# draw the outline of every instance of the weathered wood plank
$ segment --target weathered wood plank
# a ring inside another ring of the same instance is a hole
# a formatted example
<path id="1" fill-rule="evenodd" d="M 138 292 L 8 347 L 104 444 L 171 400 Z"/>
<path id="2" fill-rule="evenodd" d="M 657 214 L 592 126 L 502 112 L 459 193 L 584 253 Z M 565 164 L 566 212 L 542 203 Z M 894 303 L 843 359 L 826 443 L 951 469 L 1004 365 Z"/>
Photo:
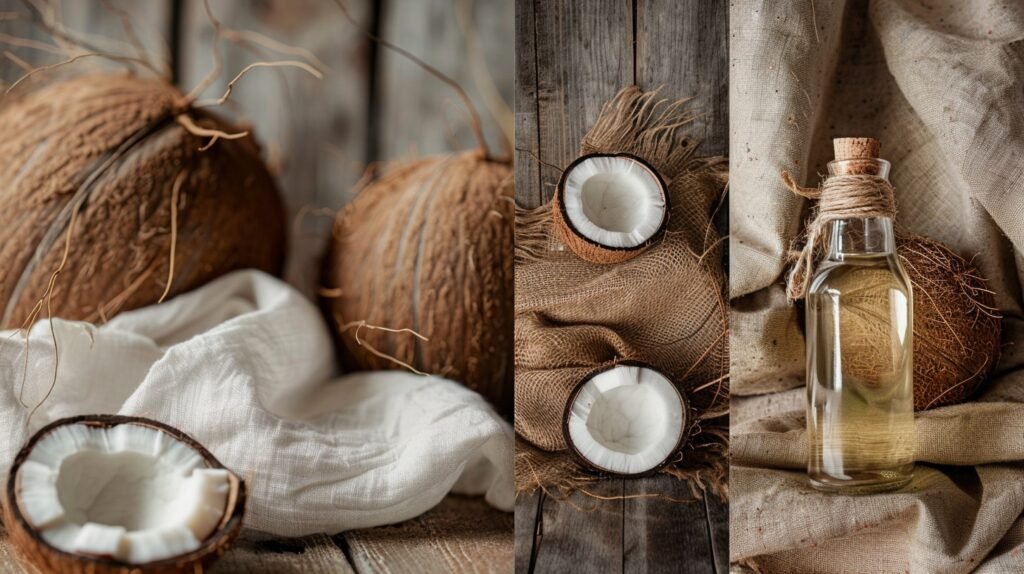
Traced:
<path id="1" fill-rule="evenodd" d="M 336 209 L 352 198 L 352 187 L 370 160 L 367 150 L 369 67 L 371 45 L 366 37 L 351 24 L 333 2 L 317 0 L 209 0 L 212 11 L 224 25 L 234 29 L 257 32 L 288 45 L 312 51 L 326 66 L 325 77 L 320 81 L 299 70 L 283 68 L 256 68 L 237 84 L 228 105 L 218 107 L 217 111 L 249 123 L 277 173 L 291 222 L 300 211 L 322 207 Z M 313 293 L 320 271 L 319 261 L 331 220 L 321 215 L 308 215 L 293 226 L 286 279 L 309 295 Z M 202 0 L 186 0 L 183 22 L 181 86 L 186 92 L 200 83 L 212 67 L 213 27 L 204 10 Z M 201 96 L 213 99 L 223 94 L 229 80 L 249 63 L 260 60 L 295 60 L 297 56 L 222 41 L 223 73 Z M 350 10 L 363 27 L 368 26 L 371 13 L 367 0 L 346 0 Z"/>
<path id="2" fill-rule="evenodd" d="M 168 0 L 154 0 L 150 2 L 133 2 L 129 0 L 108 0 L 109 7 L 98 0 L 94 2 L 62 2 L 55 5 L 54 15 L 73 36 L 105 52 L 121 56 L 146 57 L 158 71 L 165 71 L 168 60 L 167 38 L 164 32 L 170 17 Z M 35 66 L 57 63 L 68 58 L 68 54 L 57 54 L 18 44 L 18 39 L 31 40 L 57 47 L 50 35 L 31 23 L 30 11 L 21 0 L 0 0 L 0 53 L 8 51 L 13 57 Z M 125 70 L 134 66 L 98 58 L 87 58 L 72 64 L 74 71 L 93 70 Z M 0 81 L 13 82 L 25 72 L 10 56 L 2 55 L 0 59 Z M 126 30 L 121 18 L 122 14 L 129 20 L 132 37 Z M 138 51 L 131 42 L 133 36 L 139 44 Z"/>
<path id="3" fill-rule="evenodd" d="M 7 54 L 34 66 L 49 62 L 58 62 L 59 58 L 34 49 L 13 45 L 19 39 L 49 43 L 45 34 L 29 26 L 24 19 L 27 15 L 27 11 L 19 0 L 0 0 L 0 34 L 4 39 L 0 44 L 0 90 L 4 90 L 26 72 Z"/>
<path id="4" fill-rule="evenodd" d="M 646 90 L 664 87 L 663 94 L 670 98 L 693 97 L 693 105 L 700 115 L 688 130 L 704 142 L 699 152 L 704 155 L 723 155 L 727 153 L 728 127 L 728 3 L 717 0 L 636 0 L 637 12 L 636 76 L 638 85 Z"/>
<path id="5" fill-rule="evenodd" d="M 231 546 L 227 553 L 210 569 L 210 574 L 263 574 L 269 572 L 277 574 L 345 574 L 354 572 L 341 549 L 327 535 L 317 535 L 299 539 L 257 541 L 244 535 Z M 7 540 L 6 533 L 0 528 L 0 572 L 7 574 L 35 574 L 36 569 L 19 562 Z"/>
<path id="6" fill-rule="evenodd" d="M 580 142 L 583 136 L 596 120 L 604 104 L 620 90 L 634 82 L 633 51 L 633 3 L 619 0 L 582 0 L 571 2 L 556 2 L 533 0 L 536 43 L 539 158 L 546 162 L 563 168 L 578 155 Z M 549 200 L 560 173 L 558 169 L 541 165 L 541 186 L 539 197 L 544 201 Z"/>
<path id="7" fill-rule="evenodd" d="M 516 46 L 515 119 L 515 155 L 516 203 L 521 206 L 534 206 L 542 204 L 539 156 L 537 84 L 537 64 L 534 40 L 535 40 L 534 5 L 532 1 L 516 0 Z"/>
<path id="8" fill-rule="evenodd" d="M 359 571 L 405 573 L 479 572 L 496 573 L 513 572 L 513 515 L 490 508 L 482 499 L 450 496 L 434 509 L 422 516 L 398 525 L 351 532 L 338 536 L 348 548 Z M 279 573 L 342 574 L 354 571 L 340 545 L 327 535 L 317 535 L 299 539 L 257 540 L 243 535 L 210 571 L 217 574 Z M 7 542 L 6 535 L 0 528 L 0 572 L 16 574 L 33 572 L 19 563 Z"/>
<path id="9" fill-rule="evenodd" d="M 724 574 L 728 572 L 729 564 L 729 507 L 727 501 L 723 501 L 709 493 L 705 497 L 705 503 L 710 529 L 712 548 L 716 574 Z"/>
<path id="10" fill-rule="evenodd" d="M 624 572 L 677 572 L 689 574 L 715 573 L 705 505 L 702 500 L 694 498 L 687 484 L 669 476 L 662 475 L 648 478 L 626 481 L 624 508 Z"/>
<path id="11" fill-rule="evenodd" d="M 474 572 L 500 573 L 513 572 L 513 514 L 496 511 L 479 498 L 450 496 L 434 509 L 422 516 L 398 525 L 351 532 L 339 536 L 340 545 L 324 534 L 299 539 L 257 540 L 243 535 L 210 571 L 217 574 L 253 574 L 271 572 L 286 574 L 340 574 L 355 572 L 340 546 L 347 546 L 358 571 L 367 572 L 419 573 Z M 15 574 L 32 573 L 18 562 L 7 542 L 6 535 L 0 528 L 0 572 Z"/>
<path id="12" fill-rule="evenodd" d="M 210 574 L 262 574 L 270 572 L 277 574 L 338 574 L 355 573 L 342 551 L 328 535 L 316 535 L 305 538 L 276 541 L 256 541 L 244 539 L 237 542 L 210 570 Z"/>
<path id="13" fill-rule="evenodd" d="M 98 0 L 91 2 L 60 2 L 60 12 L 65 25 L 70 29 L 84 33 L 85 38 L 117 54 L 141 57 L 133 43 L 138 42 L 143 54 L 160 69 L 169 71 L 170 58 L 168 33 L 171 14 L 169 0 L 157 0 L 142 2 L 130 0 L 108 0 L 104 2 Z"/>
<path id="14" fill-rule="evenodd" d="M 691 106 L 699 117 L 685 130 L 702 141 L 700 155 L 726 155 L 728 151 L 728 3 L 717 0 L 637 0 L 637 41 L 636 45 L 637 83 L 645 90 L 661 89 L 666 98 L 693 98 Z M 728 204 L 723 203 L 714 224 L 723 235 L 728 231 Z M 722 252 L 722 261 L 728 261 L 728 242 Z"/>
<path id="15" fill-rule="evenodd" d="M 624 553 L 623 539 L 624 480 L 604 480 L 587 489 L 589 493 L 606 499 L 596 498 L 580 492 L 573 493 L 567 500 L 561 501 L 549 497 L 545 499 L 542 510 L 543 541 L 536 554 L 535 571 L 541 573 L 576 572 L 615 572 L 621 570 Z"/>
<path id="16" fill-rule="evenodd" d="M 503 0 L 388 0 L 381 7 L 381 36 L 411 52 L 453 79 L 467 92 L 483 119 L 489 147 L 494 154 L 501 154 L 513 142 L 506 142 L 484 95 L 485 74 L 490 76 L 503 102 L 493 102 L 509 113 L 514 93 L 514 3 Z M 378 51 L 378 73 L 379 100 L 371 112 L 378 115 L 379 135 L 379 159 L 396 159 L 472 148 L 476 145 L 469 126 L 468 117 L 456 93 L 403 56 L 390 50 Z M 478 48 L 470 48 L 458 18 L 458 10 L 471 11 L 471 22 L 480 40 Z"/>
<path id="17" fill-rule="evenodd" d="M 515 572 L 525 573 L 532 571 L 535 555 L 539 550 L 542 532 L 539 531 L 541 512 L 545 496 L 540 490 L 528 495 L 522 495 L 516 500 L 515 515 Z"/>
<path id="18" fill-rule="evenodd" d="M 354 565 L 359 572 L 421 573 L 474 572 L 501 573 L 514 571 L 513 514 L 496 511 L 479 498 L 449 496 L 436 507 L 421 517 L 396 525 L 346 533 L 342 536 Z"/>

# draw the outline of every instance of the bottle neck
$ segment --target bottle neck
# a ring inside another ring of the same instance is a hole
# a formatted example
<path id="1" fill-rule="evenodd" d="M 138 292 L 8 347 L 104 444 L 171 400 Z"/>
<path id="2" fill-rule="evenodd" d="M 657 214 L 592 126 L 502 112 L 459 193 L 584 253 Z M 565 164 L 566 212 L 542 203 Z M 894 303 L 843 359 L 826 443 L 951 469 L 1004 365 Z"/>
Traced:
<path id="1" fill-rule="evenodd" d="M 888 217 L 851 217 L 832 221 L 830 225 L 830 246 L 828 259 L 842 261 L 845 256 L 869 255 L 887 255 L 895 253 L 895 238 L 892 219 Z M 830 177 L 849 175 L 873 175 L 888 180 L 890 165 L 886 160 L 874 158 L 831 161 L 827 166 Z"/>
<path id="2" fill-rule="evenodd" d="M 828 259 L 835 261 L 841 261 L 848 256 L 895 255 L 895 238 L 892 219 L 887 217 L 855 217 L 835 220 L 830 223 L 830 245 Z"/>

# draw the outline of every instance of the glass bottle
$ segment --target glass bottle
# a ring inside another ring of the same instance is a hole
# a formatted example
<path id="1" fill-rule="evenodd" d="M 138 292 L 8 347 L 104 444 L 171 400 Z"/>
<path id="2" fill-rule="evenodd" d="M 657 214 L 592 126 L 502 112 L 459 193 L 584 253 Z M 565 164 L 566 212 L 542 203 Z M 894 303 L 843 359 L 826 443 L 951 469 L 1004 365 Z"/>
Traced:
<path id="1" fill-rule="evenodd" d="M 900 489 L 912 479 L 914 439 L 913 382 L 912 378 L 913 306 L 911 283 L 897 256 L 892 218 L 886 217 L 852 217 L 831 222 L 828 255 L 819 265 L 806 295 L 809 474 L 812 485 L 819 490 L 848 494 L 862 494 Z M 837 160 L 828 164 L 829 177 L 852 173 L 871 173 L 887 179 L 890 165 L 876 156 L 847 159 L 840 156 L 837 142 Z"/>

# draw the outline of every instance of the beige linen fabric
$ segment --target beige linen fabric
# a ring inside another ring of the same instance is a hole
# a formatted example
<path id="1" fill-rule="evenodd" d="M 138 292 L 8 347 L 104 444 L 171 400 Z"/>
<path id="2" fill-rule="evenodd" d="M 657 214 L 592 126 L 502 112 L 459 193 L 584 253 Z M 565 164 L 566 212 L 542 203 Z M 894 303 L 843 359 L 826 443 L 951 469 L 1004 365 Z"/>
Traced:
<path id="1" fill-rule="evenodd" d="M 1024 246 L 1024 3 L 989 0 L 966 2 L 926 2 L 919 0 L 857 0 L 734 3 L 731 13 L 731 292 L 732 404 L 731 553 L 733 560 L 769 572 L 1024 572 L 1024 387 L 1021 321 L 1021 250 Z M 927 411 L 917 418 L 919 470 L 911 487 L 898 493 L 855 498 L 821 495 L 808 488 L 805 475 L 802 307 L 787 304 L 783 284 L 786 251 L 806 220 L 807 204 L 784 188 L 778 175 L 785 168 L 803 185 L 816 185 L 832 155 L 832 137 L 869 135 L 881 139 L 883 156 L 892 162 L 900 222 L 912 232 L 938 239 L 975 263 L 990 282 L 1004 317 L 1004 346 L 1000 366 L 975 403 Z"/>

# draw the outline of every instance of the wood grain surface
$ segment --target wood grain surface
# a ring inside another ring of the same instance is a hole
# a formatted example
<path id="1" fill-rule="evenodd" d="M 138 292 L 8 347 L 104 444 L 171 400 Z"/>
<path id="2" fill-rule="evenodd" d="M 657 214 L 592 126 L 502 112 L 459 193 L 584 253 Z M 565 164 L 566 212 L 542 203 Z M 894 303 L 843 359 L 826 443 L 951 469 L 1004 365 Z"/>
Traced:
<path id="1" fill-rule="evenodd" d="M 690 104 L 700 117 L 687 130 L 703 141 L 700 155 L 724 154 L 727 149 L 727 3 L 714 0 L 586 0 L 576 1 L 516 0 L 516 200 L 521 207 L 537 207 L 550 199 L 562 168 L 578 156 L 580 140 L 598 116 L 603 105 L 621 88 L 635 83 L 645 90 L 659 89 L 665 98 L 694 98 Z M 516 572 L 553 572 L 574 571 L 724 573 L 728 571 L 728 505 L 714 498 L 694 499 L 687 484 L 667 476 L 631 480 L 605 480 L 589 490 L 591 496 L 579 492 L 562 501 L 541 493 L 519 497 L 516 509 Z"/>
<path id="2" fill-rule="evenodd" d="M 449 496 L 439 505 L 420 517 L 396 525 L 346 533 L 335 536 L 316 535 L 298 539 L 262 539 L 246 533 L 210 570 L 210 574 L 331 574 L 388 572 L 398 574 L 440 574 L 452 572 L 497 573 L 513 573 L 512 514 L 496 511 L 479 498 Z M 0 527 L 0 572 L 7 574 L 34 574 L 34 569 L 21 564 L 8 544 L 4 531 Z"/>
<path id="3" fill-rule="evenodd" d="M 393 526 L 351 532 L 343 535 L 353 564 L 359 572 L 399 572 L 441 574 L 452 572 L 480 573 L 513 571 L 513 542 L 511 536 L 514 518 L 512 514 L 499 512 L 491 508 L 482 499 L 451 496 L 424 516 Z"/>

